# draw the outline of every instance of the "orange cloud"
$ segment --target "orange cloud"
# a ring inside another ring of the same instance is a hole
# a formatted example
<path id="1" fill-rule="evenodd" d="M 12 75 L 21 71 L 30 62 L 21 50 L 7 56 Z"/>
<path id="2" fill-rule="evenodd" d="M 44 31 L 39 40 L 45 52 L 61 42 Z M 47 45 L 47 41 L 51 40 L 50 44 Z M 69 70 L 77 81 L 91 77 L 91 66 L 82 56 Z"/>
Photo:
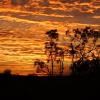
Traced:
<path id="1" fill-rule="evenodd" d="M 93 18 L 98 19 L 100 19 L 100 16 L 93 16 Z"/>

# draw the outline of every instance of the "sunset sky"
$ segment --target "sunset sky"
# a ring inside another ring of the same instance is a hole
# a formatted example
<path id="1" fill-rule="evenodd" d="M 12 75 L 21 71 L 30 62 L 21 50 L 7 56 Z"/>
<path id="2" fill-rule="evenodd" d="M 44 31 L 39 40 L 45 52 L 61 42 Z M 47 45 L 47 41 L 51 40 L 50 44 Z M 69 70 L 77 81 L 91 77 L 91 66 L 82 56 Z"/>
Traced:
<path id="1" fill-rule="evenodd" d="M 0 0 L 0 72 L 6 69 L 10 69 L 16 73 L 30 73 L 26 71 L 30 71 L 30 69 L 32 73 L 34 69 L 32 64 L 33 64 L 34 59 L 39 58 L 44 59 L 45 55 L 43 54 L 44 50 L 45 34 L 45 32 L 51 29 L 58 29 L 58 31 L 62 36 L 66 30 L 66 29 L 71 28 L 86 26 L 91 26 L 100 29 L 100 0 Z M 63 42 L 63 37 L 59 40 Z"/>

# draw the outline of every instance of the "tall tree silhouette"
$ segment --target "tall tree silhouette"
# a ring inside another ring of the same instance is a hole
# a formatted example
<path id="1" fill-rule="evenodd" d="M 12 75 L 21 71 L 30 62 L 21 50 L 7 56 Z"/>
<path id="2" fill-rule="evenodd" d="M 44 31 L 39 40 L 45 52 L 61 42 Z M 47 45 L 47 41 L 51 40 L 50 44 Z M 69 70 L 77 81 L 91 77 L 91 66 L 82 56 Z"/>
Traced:
<path id="1" fill-rule="evenodd" d="M 52 62 L 51 63 L 51 75 L 53 75 L 54 63 L 54 62 L 56 58 L 57 45 L 56 41 L 57 42 L 59 35 L 57 32 L 56 28 L 55 30 L 51 30 L 47 32 L 46 33 L 47 37 L 48 35 L 48 40 L 45 44 L 45 52 L 46 50 L 45 54 L 46 53 L 48 57 L 48 61 Z"/>

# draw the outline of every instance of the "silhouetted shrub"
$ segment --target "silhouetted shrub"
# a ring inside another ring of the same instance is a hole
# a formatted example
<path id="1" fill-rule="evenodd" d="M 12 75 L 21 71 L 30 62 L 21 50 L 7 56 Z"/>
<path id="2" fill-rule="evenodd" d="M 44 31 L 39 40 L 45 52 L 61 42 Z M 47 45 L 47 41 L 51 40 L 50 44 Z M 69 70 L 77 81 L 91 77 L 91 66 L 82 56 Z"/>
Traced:
<path id="1" fill-rule="evenodd" d="M 3 73 L 5 75 L 11 75 L 11 70 L 10 69 L 6 69 Z"/>
<path id="2" fill-rule="evenodd" d="M 100 73 L 100 58 L 94 58 L 94 59 L 90 61 L 91 60 L 85 60 L 83 61 L 79 60 L 75 62 L 71 65 L 72 75 L 77 76 L 81 76 L 94 75 L 99 75 Z"/>

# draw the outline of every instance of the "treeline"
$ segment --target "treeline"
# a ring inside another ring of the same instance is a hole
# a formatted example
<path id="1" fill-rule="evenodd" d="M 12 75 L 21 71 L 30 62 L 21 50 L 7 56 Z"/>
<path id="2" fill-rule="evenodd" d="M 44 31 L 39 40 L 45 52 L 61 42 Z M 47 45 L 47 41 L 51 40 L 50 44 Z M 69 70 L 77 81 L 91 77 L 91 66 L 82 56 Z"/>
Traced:
<path id="1" fill-rule="evenodd" d="M 71 68 L 72 74 L 70 75 L 80 75 L 84 73 L 84 74 L 89 73 L 97 72 L 96 70 L 100 71 L 99 70 L 100 62 L 100 55 L 99 57 L 100 51 L 100 44 L 99 46 L 98 41 L 100 37 L 100 30 L 96 30 L 91 28 L 92 27 L 84 27 L 86 28 L 81 28 L 73 29 L 72 31 L 68 30 L 65 33 L 65 37 L 67 38 L 68 36 L 69 40 L 70 41 L 66 40 L 66 45 L 64 48 L 63 46 L 58 44 L 59 38 L 60 38 L 57 29 L 51 30 L 47 32 L 46 33 L 48 39 L 45 43 L 45 53 L 47 56 L 47 62 L 43 61 L 39 59 L 37 59 L 34 63 L 34 64 L 37 68 L 37 73 L 47 73 L 47 75 L 53 76 L 55 75 L 54 71 L 54 67 L 58 67 L 53 65 L 56 63 L 58 63 L 60 67 L 59 72 L 58 72 L 60 76 L 65 75 L 67 75 L 64 73 L 64 69 L 66 65 L 64 65 L 65 59 L 69 56 L 70 56 L 72 61 Z M 52 67 L 48 67 L 48 62 L 51 66 Z"/>

